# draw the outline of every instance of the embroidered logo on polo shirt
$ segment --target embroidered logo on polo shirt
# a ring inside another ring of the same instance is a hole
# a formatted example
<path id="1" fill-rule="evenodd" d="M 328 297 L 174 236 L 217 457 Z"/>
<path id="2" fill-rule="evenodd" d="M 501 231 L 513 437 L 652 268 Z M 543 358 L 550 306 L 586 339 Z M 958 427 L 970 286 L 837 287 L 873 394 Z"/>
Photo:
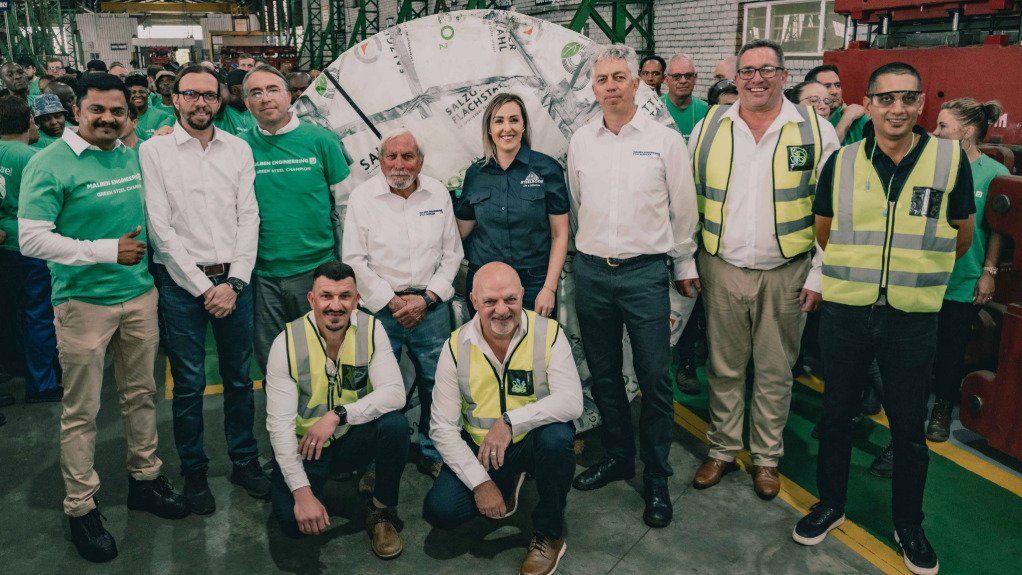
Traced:
<path id="1" fill-rule="evenodd" d="M 544 179 L 540 177 L 534 172 L 530 172 L 525 179 L 520 182 L 520 185 L 524 187 L 539 187 L 544 183 Z"/>
<path id="2" fill-rule="evenodd" d="M 443 209 L 433 209 L 429 210 L 426 210 L 418 212 L 419 217 L 425 216 L 429 216 L 438 215 L 443 213 Z"/>
<path id="3" fill-rule="evenodd" d="M 815 144 L 806 144 L 808 145 L 792 146 L 787 146 L 788 158 L 788 165 L 789 171 L 805 171 L 813 169 L 811 161 L 814 155 L 814 150 Z"/>
<path id="4" fill-rule="evenodd" d="M 633 150 L 633 156 L 648 157 L 653 157 L 657 158 L 662 157 L 660 153 L 656 151 L 646 150 Z"/>

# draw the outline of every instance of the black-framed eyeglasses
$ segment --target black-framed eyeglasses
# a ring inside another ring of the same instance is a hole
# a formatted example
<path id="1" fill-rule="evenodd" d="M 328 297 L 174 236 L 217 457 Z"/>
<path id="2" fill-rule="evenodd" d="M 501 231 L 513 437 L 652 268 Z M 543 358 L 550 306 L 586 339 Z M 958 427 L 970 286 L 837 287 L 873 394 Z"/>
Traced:
<path id="1" fill-rule="evenodd" d="M 668 74 L 667 76 L 671 79 L 675 81 L 679 81 L 683 78 L 688 81 L 692 81 L 696 79 L 698 73 L 694 72 L 688 73 L 680 73 Z"/>
<path id="2" fill-rule="evenodd" d="M 193 90 L 176 91 L 176 93 L 184 98 L 185 101 L 190 102 L 196 102 L 200 97 L 207 103 L 216 103 L 220 98 L 220 93 L 211 91 L 207 92 L 200 92 Z"/>
<path id="3" fill-rule="evenodd" d="M 916 105 L 920 102 L 922 95 L 922 91 L 906 91 L 892 91 L 880 93 L 866 94 L 876 105 L 886 108 L 892 106 L 896 101 L 900 100 L 904 106 L 910 107 Z"/>
<path id="4" fill-rule="evenodd" d="M 748 67 L 744 67 L 737 70 L 737 76 L 744 80 L 752 80 L 758 71 L 762 79 L 771 79 L 780 71 L 785 71 L 784 67 L 768 65 L 758 68 Z"/>

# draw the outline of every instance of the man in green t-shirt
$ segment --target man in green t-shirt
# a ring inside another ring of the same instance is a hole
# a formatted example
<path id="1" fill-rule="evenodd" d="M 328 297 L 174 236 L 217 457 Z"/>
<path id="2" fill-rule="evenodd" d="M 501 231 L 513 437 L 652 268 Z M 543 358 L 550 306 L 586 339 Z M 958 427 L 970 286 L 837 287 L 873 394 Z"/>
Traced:
<path id="1" fill-rule="evenodd" d="M 214 123 L 216 127 L 233 135 L 237 135 L 251 128 L 256 124 L 252 114 L 248 111 L 243 93 L 242 83 L 247 72 L 241 69 L 232 71 L 227 75 L 226 84 L 229 93 L 224 100 L 225 104 Z"/>
<path id="2" fill-rule="evenodd" d="M 45 261 L 23 256 L 19 250 L 17 221 L 21 179 L 25 166 L 37 151 L 30 146 L 38 136 L 38 131 L 33 121 L 31 108 L 16 96 L 0 97 L 0 287 L 0 324 L 7 333 L 15 336 L 16 345 L 2 345 L 4 355 L 16 352 L 24 357 L 16 359 L 15 365 L 25 364 L 25 400 L 29 403 L 61 401 L 63 391 L 59 384 L 56 343 L 51 302 L 50 277 Z"/>
<path id="3" fill-rule="evenodd" d="M 32 109 L 39 134 L 38 140 L 31 146 L 37 149 L 42 149 L 61 138 L 66 125 L 66 113 L 58 97 L 52 94 L 42 94 L 32 103 Z"/>
<path id="4" fill-rule="evenodd" d="M 827 90 L 832 100 L 830 122 L 837 132 L 843 146 L 864 139 L 863 129 L 870 121 L 865 108 L 857 104 L 846 105 L 843 96 L 842 86 L 837 66 L 830 64 L 825 64 L 812 69 L 805 75 L 805 81 L 814 81 L 823 85 Z"/>
<path id="5" fill-rule="evenodd" d="M 27 102 L 29 90 L 29 81 L 22 66 L 14 62 L 8 62 L 0 65 L 0 79 L 11 94 L 17 96 Z"/>
<path id="6" fill-rule="evenodd" d="M 23 56 L 14 60 L 23 68 L 28 85 L 28 103 L 32 104 L 36 98 L 40 95 L 41 91 L 39 84 L 40 78 L 39 78 L 34 60 L 28 56 Z"/>
<path id="7" fill-rule="evenodd" d="M 139 141 L 145 141 L 152 137 L 156 131 L 165 126 L 174 126 L 176 120 L 174 114 L 150 105 L 148 81 L 143 75 L 134 74 L 127 77 L 124 82 L 131 95 L 131 101 L 138 111 L 138 122 L 135 131 Z"/>
<path id="8" fill-rule="evenodd" d="M 128 93 L 120 79 L 104 72 L 84 75 L 79 84 L 74 111 L 81 125 L 77 133 L 66 129 L 60 141 L 37 153 L 25 168 L 18 219 L 20 245 L 23 255 L 48 260 L 52 279 L 52 299 L 64 386 L 63 410 L 60 432 L 60 459 L 66 493 L 62 508 L 69 517 L 71 538 L 81 557 L 94 562 L 109 561 L 118 555 L 113 537 L 103 526 L 94 496 L 101 485 L 94 467 L 97 420 L 107 348 L 113 348 L 114 370 L 127 444 L 128 490 L 127 507 L 173 520 L 188 515 L 187 504 L 161 473 L 162 462 L 157 455 L 154 368 L 158 343 L 157 293 L 147 269 L 144 197 L 137 153 L 123 146 L 118 138 L 128 117 Z"/>
<path id="9" fill-rule="evenodd" d="M 706 102 L 692 95 L 698 78 L 692 58 L 685 54 L 678 54 L 669 59 L 665 79 L 668 90 L 661 98 L 674 120 L 678 130 L 687 140 L 693 129 L 705 116 L 709 108 Z"/>
<path id="10" fill-rule="evenodd" d="M 174 72 L 168 70 L 164 70 L 157 73 L 154 80 L 155 88 L 155 92 L 160 98 L 155 101 L 150 100 L 150 107 L 161 110 L 174 116 L 175 110 L 172 99 L 176 76 Z"/>
<path id="11" fill-rule="evenodd" d="M 312 272 L 318 265 L 338 258 L 335 244 L 334 223 L 339 216 L 336 210 L 333 188 L 350 174 L 337 135 L 323 128 L 301 121 L 289 111 L 290 101 L 289 87 L 284 77 L 274 68 L 262 64 L 249 72 L 244 82 L 244 97 L 258 126 L 239 134 L 252 148 L 255 165 L 255 193 L 260 215 L 260 223 L 257 258 L 252 280 L 254 291 L 254 350 L 257 361 L 264 374 L 271 344 L 287 323 L 308 312 L 310 307 L 306 296 L 312 286 Z"/>

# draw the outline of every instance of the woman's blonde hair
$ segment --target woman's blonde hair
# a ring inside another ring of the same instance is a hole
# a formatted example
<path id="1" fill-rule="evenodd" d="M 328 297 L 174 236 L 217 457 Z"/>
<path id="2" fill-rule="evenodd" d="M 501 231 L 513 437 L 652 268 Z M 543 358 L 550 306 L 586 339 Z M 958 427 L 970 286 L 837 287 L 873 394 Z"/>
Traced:
<path id="1" fill-rule="evenodd" d="M 1000 103 L 994 100 L 982 103 L 971 97 L 966 97 L 945 102 L 941 105 L 941 109 L 949 110 L 963 126 L 973 126 L 975 130 L 975 143 L 982 143 L 986 136 L 988 127 L 999 119 L 1002 113 L 1002 107 Z"/>

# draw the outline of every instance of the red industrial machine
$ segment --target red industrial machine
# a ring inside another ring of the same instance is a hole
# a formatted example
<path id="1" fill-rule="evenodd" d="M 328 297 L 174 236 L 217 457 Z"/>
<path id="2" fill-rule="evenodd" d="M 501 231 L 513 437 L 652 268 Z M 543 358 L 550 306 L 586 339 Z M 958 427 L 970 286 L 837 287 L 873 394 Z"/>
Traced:
<path id="1" fill-rule="evenodd" d="M 1005 112 L 991 127 L 983 151 L 1018 174 L 1022 166 L 1022 10 L 1014 0 L 867 0 L 835 0 L 834 12 L 844 15 L 852 38 L 844 49 L 824 53 L 824 62 L 839 66 L 845 102 L 862 102 L 870 73 L 883 64 L 900 60 L 914 66 L 921 73 L 926 100 L 919 124 L 932 131 L 942 102 L 968 96 L 982 101 L 999 100 Z M 996 371 L 972 372 L 963 383 L 961 418 L 963 426 L 982 435 L 990 446 L 1022 461 L 1022 263 L 1022 177 L 1010 176 L 995 179 L 989 190 L 985 216 L 990 228 L 1008 238 L 1000 269 L 994 301 L 982 315 L 977 338 L 969 348 L 971 359 L 981 359 L 997 348 Z M 1000 323 L 999 339 L 991 326 Z"/>

